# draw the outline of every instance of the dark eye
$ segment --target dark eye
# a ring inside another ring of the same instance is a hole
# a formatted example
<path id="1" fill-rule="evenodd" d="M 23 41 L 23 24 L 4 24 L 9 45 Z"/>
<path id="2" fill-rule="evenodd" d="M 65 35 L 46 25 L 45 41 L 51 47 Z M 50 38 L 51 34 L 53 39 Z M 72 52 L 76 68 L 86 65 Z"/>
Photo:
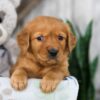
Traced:
<path id="1" fill-rule="evenodd" d="M 63 36 L 59 35 L 58 38 L 58 40 L 63 40 L 65 38 Z"/>
<path id="2" fill-rule="evenodd" d="M 38 36 L 36 39 L 39 41 L 43 41 L 44 39 L 44 37 L 42 36 Z"/>

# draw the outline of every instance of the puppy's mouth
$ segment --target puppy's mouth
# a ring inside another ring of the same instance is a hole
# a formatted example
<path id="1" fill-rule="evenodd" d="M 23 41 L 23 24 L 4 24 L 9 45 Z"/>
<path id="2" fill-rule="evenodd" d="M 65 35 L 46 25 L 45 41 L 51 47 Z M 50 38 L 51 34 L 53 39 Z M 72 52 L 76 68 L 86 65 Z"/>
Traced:
<path id="1" fill-rule="evenodd" d="M 38 55 L 38 59 L 37 57 L 38 61 L 42 64 L 51 65 L 57 64 L 59 62 L 57 58 L 58 57 L 53 57 L 49 56 L 45 57 L 47 56 L 42 56 Z"/>
<path id="2" fill-rule="evenodd" d="M 57 58 L 51 57 L 46 61 L 48 64 L 57 64 L 58 62 Z"/>

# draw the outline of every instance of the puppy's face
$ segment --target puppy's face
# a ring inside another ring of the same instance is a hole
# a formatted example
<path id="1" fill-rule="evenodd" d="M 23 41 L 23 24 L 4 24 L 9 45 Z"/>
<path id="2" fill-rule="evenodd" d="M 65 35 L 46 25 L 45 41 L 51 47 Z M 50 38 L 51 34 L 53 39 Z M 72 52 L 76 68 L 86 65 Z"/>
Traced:
<path id="1" fill-rule="evenodd" d="M 52 25 L 50 30 L 48 29 L 48 31 L 45 31 L 45 28 L 48 28 L 49 25 L 48 26 L 44 26 L 44 28 L 42 28 L 44 31 L 39 30 L 33 34 L 32 33 L 31 40 L 31 44 L 32 50 L 34 54 L 38 61 L 42 62 L 40 63 L 55 64 L 62 61 L 62 59 L 63 61 L 66 54 L 65 53 L 66 49 L 65 51 L 66 47 L 66 39 L 67 39 L 66 35 L 63 31 L 59 30 L 60 31 L 54 30 L 53 29 Z"/>
<path id="2" fill-rule="evenodd" d="M 23 54 L 24 53 L 28 51 L 31 51 L 37 61 L 38 62 L 42 64 L 43 65 L 52 65 L 60 63 L 66 59 L 66 57 L 73 48 L 75 44 L 76 41 L 74 36 L 72 34 L 68 26 L 64 24 L 61 20 L 55 18 L 49 17 L 39 17 L 35 19 L 35 20 L 28 24 L 28 25 L 18 37 L 18 42 L 21 48 Z M 20 43 L 23 42 L 22 44 Z"/>

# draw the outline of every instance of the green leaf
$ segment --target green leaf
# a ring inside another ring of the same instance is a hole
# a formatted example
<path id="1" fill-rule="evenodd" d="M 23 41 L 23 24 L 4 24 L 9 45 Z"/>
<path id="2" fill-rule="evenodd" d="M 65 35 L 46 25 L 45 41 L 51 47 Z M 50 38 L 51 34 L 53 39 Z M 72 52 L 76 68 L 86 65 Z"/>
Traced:
<path id="1" fill-rule="evenodd" d="M 78 61 L 83 73 L 84 73 L 83 76 L 83 82 L 85 90 L 85 93 L 87 91 L 91 82 L 90 68 L 89 65 L 89 42 L 88 44 L 85 38 L 86 37 L 80 37 L 77 43 L 76 50 L 76 56 L 78 60 Z M 89 37 L 89 39 L 90 39 L 90 38 Z"/>
<path id="2" fill-rule="evenodd" d="M 70 56 L 69 63 L 69 68 L 71 75 L 75 76 L 78 80 L 80 88 L 79 89 L 78 100 L 86 100 L 86 94 L 87 96 L 86 92 L 86 89 L 84 81 L 85 83 L 85 81 L 83 77 L 84 77 L 84 72 L 81 68 L 79 64 L 79 62 L 76 56 L 76 50 L 75 48 Z"/>
<path id="3" fill-rule="evenodd" d="M 82 37 L 80 37 L 77 43 L 76 50 L 76 56 L 79 62 L 80 66 L 81 67 L 83 68 L 88 65 L 85 64 L 88 64 L 88 48 L 87 50 L 88 45 L 86 43 L 84 38 Z M 85 66 L 84 67 L 84 65 L 85 65 Z"/>
<path id="4" fill-rule="evenodd" d="M 91 39 L 92 33 L 93 21 L 91 20 L 87 27 L 85 34 L 85 38 L 84 36 L 86 43 L 88 43 L 89 46 L 89 44 Z"/>
<path id="5" fill-rule="evenodd" d="M 75 76 L 75 77 L 78 79 L 79 83 L 81 83 L 82 75 L 82 69 L 81 69 L 77 59 L 76 56 L 76 49 L 74 49 L 70 56 L 69 61 L 69 68 L 71 75 Z"/>
<path id="6" fill-rule="evenodd" d="M 87 92 L 88 96 L 87 94 L 87 100 L 95 100 L 95 89 L 93 84 L 92 81 Z"/>
<path id="7" fill-rule="evenodd" d="M 69 62 L 69 69 L 72 75 L 76 77 L 78 80 L 80 88 L 79 89 L 78 100 L 94 100 L 95 96 L 95 90 L 93 82 L 93 78 L 95 74 L 97 66 L 98 61 L 98 57 L 97 57 L 93 60 L 94 61 L 90 63 L 89 60 L 90 62 L 89 57 L 89 48 L 90 42 L 92 35 L 92 29 L 93 21 L 91 21 L 87 27 L 85 34 L 85 36 L 80 36 L 80 37 L 77 42 L 76 48 L 73 51 L 70 57 Z M 74 30 L 73 26 L 70 21 L 67 21 L 67 22 L 71 28 L 72 32 L 76 35 L 75 31 Z"/>
<path id="8" fill-rule="evenodd" d="M 98 57 L 96 57 L 90 64 L 90 70 L 92 79 L 93 79 L 97 68 L 98 61 Z"/>

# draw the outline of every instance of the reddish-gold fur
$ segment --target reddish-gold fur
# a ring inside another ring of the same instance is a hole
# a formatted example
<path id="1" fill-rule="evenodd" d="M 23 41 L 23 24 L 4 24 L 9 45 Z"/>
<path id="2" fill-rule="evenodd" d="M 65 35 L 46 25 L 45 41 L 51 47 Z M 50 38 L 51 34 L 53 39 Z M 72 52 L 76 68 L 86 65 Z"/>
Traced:
<path id="1" fill-rule="evenodd" d="M 50 92 L 54 90 L 59 82 L 67 76 L 69 76 L 68 65 L 68 56 L 74 47 L 76 43 L 76 39 L 72 34 L 68 25 L 64 23 L 60 20 L 56 18 L 52 17 L 42 16 L 36 18 L 27 25 L 18 36 L 17 38 L 18 44 L 20 48 L 20 53 L 16 63 L 12 68 L 11 71 L 11 83 L 14 88 L 18 90 L 21 90 L 25 88 L 27 84 L 27 79 L 30 78 L 42 78 L 41 83 L 41 87 L 42 91 L 47 92 L 45 93 Z M 56 58 L 54 59 L 49 58 L 48 55 L 48 49 L 50 49 L 51 48 L 55 48 L 59 51 Z M 46 38 L 42 41 L 37 41 L 36 37 L 40 35 L 42 35 Z M 64 38 L 65 39 L 61 41 L 57 38 L 59 34 L 63 36 Z"/>

